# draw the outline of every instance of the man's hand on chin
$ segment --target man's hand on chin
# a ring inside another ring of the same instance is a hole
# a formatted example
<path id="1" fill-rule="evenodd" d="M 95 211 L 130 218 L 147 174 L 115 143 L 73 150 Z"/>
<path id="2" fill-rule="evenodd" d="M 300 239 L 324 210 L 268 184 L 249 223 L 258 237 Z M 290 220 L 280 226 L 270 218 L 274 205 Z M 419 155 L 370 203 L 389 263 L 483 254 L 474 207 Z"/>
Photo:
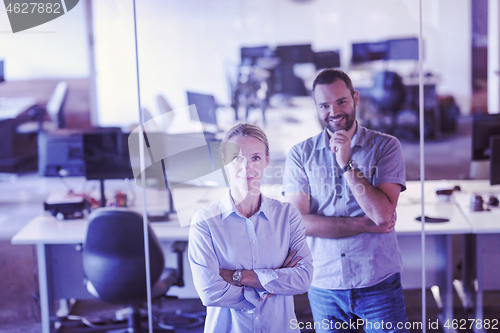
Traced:
<path id="1" fill-rule="evenodd" d="M 332 134 L 330 140 L 330 147 L 332 152 L 335 153 L 336 159 L 339 166 L 343 168 L 348 162 L 350 158 L 351 139 L 348 134 L 345 130 L 338 130 Z"/>

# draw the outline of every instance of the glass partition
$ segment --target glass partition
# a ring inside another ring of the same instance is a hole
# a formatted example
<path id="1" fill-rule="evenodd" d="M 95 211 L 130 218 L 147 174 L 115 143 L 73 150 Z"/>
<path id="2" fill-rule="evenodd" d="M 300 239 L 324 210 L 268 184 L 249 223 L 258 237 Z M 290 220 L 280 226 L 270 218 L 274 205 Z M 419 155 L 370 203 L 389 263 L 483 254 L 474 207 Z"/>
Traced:
<path id="1" fill-rule="evenodd" d="M 425 285 L 443 304 L 444 319 L 452 318 L 452 272 L 457 260 L 456 246 L 462 241 L 451 233 L 470 233 L 469 223 L 455 206 L 441 204 L 447 197 L 437 193 L 459 184 L 454 180 L 468 178 L 467 158 L 459 155 L 460 166 L 450 172 L 442 157 L 453 149 L 448 139 L 462 129 L 457 109 L 464 115 L 469 114 L 471 99 L 471 40 L 470 17 L 469 1 L 423 2 L 422 17 L 418 2 L 401 0 L 369 1 L 219 1 L 215 3 L 196 1 L 157 1 L 149 0 L 136 3 L 137 50 L 134 38 L 133 4 L 111 2 L 94 4 L 96 36 L 100 124 L 135 128 L 142 114 L 143 130 L 153 140 L 141 148 L 146 160 L 139 170 L 176 155 L 176 164 L 162 163 L 157 179 L 166 175 L 166 184 L 172 191 L 147 188 L 145 213 L 160 218 L 174 208 L 170 223 L 186 229 L 197 210 L 223 198 L 230 183 L 217 154 L 218 143 L 226 131 L 239 121 L 259 125 L 269 137 L 270 163 L 264 175 L 261 190 L 268 197 L 284 200 L 281 192 L 286 156 L 293 146 L 322 131 L 311 94 L 313 80 L 322 68 L 336 67 L 346 72 L 359 92 L 359 103 L 356 110 L 359 125 L 395 136 L 402 143 L 406 172 L 406 190 L 400 194 L 397 209 L 396 232 L 403 263 L 402 280 L 407 307 L 420 309 L 422 296 L 411 292 L 422 287 L 422 270 L 425 264 Z M 172 287 L 169 293 L 188 298 L 198 298 L 184 252 L 186 287 Z M 420 131 L 432 149 L 425 162 L 427 183 L 421 192 Z M 426 242 L 421 239 L 421 223 L 415 220 L 424 212 L 427 217 L 453 220 L 455 230 L 449 231 L 446 223 L 425 223 Z M 419 126 L 420 99 L 419 87 L 422 76 L 424 124 Z M 172 168 L 185 165 L 181 181 L 173 181 Z M 422 25 L 422 74 L 419 65 L 419 21 Z M 409 318 L 417 329 L 426 316 Z M 167 266 L 175 266 L 175 256 L 167 256 Z M 154 139 L 154 133 L 165 133 L 169 139 Z M 172 241 L 164 241 L 164 248 L 168 254 Z M 429 314 L 429 320 L 435 322 L 437 314 Z M 138 105 L 137 90 L 140 94 L 140 113 Z M 426 255 L 422 258 L 422 246 Z"/>

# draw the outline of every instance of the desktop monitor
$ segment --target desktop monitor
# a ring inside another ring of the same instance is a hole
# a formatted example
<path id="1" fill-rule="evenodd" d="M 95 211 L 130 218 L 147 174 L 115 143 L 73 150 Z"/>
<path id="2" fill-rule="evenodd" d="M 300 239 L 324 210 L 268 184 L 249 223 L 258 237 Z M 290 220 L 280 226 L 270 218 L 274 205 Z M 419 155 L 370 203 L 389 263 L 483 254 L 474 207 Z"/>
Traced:
<path id="1" fill-rule="evenodd" d="M 490 158 L 490 185 L 496 185 L 500 184 L 500 135 L 495 135 L 490 137 L 490 147 L 491 151 Z"/>
<path id="2" fill-rule="evenodd" d="M 339 51 L 323 51 L 319 52 L 315 52 L 314 55 L 314 63 L 316 67 L 317 70 L 321 69 L 332 68 L 336 68 L 340 67 L 340 55 Z"/>
<path id="3" fill-rule="evenodd" d="M 485 160 L 489 160 L 491 155 L 490 139 L 492 136 L 496 136 L 500 135 L 500 114 L 487 114 L 483 115 L 475 115 L 473 119 L 472 134 L 472 160 L 475 161 Z"/>
<path id="4" fill-rule="evenodd" d="M 272 52 L 269 46 L 258 46 L 256 47 L 241 47 L 240 51 L 241 53 L 241 61 L 244 62 L 246 58 L 247 59 L 251 59 L 251 63 L 253 64 L 254 63 L 256 59 L 261 58 L 268 57 L 272 55 Z"/>
<path id="5" fill-rule="evenodd" d="M 285 45 L 277 46 L 275 51 L 276 55 L 281 61 L 283 63 L 313 63 L 314 54 L 312 50 L 311 44 L 301 44 L 299 45 Z"/>
<path id="6" fill-rule="evenodd" d="M 351 59 L 352 63 L 360 63 L 378 60 L 383 60 L 387 58 L 388 46 L 387 41 L 383 41 L 379 42 L 359 43 L 352 43 L 352 57 Z"/>
<path id="7" fill-rule="evenodd" d="M 203 94 L 191 92 L 188 91 L 187 94 L 188 101 L 188 105 L 194 104 L 198 113 L 198 117 L 194 114 L 194 110 L 190 107 L 190 116 L 192 120 L 198 120 L 203 123 L 217 125 L 216 110 L 218 108 L 213 95 Z"/>
<path id="8" fill-rule="evenodd" d="M 392 39 L 387 41 L 388 45 L 387 52 L 387 60 L 418 60 L 419 58 L 418 38 L 405 38 L 403 39 Z"/>
<path id="9" fill-rule="evenodd" d="M 83 153 L 85 164 L 85 178 L 95 180 L 134 178 L 130 161 L 127 135 L 122 133 L 120 129 L 103 129 L 95 132 L 83 133 Z"/>
<path id="10" fill-rule="evenodd" d="M 6 81 L 5 80 L 4 63 L 4 60 L 0 60 L 0 82 Z"/>
<path id="11" fill-rule="evenodd" d="M 79 130 L 62 129 L 57 131 L 42 131 L 38 133 L 38 171 L 40 176 L 47 177 L 85 176 L 85 165 L 83 153 L 82 132 Z"/>

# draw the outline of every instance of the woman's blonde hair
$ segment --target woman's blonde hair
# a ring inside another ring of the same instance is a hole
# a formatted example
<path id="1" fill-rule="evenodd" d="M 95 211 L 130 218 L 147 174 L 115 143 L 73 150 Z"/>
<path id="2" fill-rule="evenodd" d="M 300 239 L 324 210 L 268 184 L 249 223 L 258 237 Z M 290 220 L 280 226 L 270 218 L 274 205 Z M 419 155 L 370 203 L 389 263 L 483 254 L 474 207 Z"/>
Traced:
<path id="1" fill-rule="evenodd" d="M 247 123 L 239 123 L 228 130 L 220 146 L 220 151 L 223 157 L 228 141 L 233 137 L 238 136 L 244 136 L 253 137 L 259 140 L 264 143 L 265 147 L 266 156 L 269 156 L 269 145 L 267 137 L 263 130 L 259 127 L 255 125 Z"/>

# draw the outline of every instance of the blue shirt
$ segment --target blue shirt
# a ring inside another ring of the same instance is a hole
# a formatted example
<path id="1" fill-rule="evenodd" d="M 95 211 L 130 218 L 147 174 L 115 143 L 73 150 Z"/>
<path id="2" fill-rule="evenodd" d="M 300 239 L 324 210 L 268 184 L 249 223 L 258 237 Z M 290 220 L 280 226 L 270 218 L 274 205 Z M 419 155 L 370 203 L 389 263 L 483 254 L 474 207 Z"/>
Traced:
<path id="1" fill-rule="evenodd" d="M 203 303 L 207 308 L 207 316 L 205 324 L 205 332 L 221 333 L 228 332 L 301 332 L 297 327 L 292 295 L 304 293 L 309 289 L 313 274 L 312 259 L 307 243 L 301 216 L 297 209 L 291 204 L 267 198 L 261 195 L 261 207 L 250 219 L 243 216 L 237 211 L 229 191 L 223 199 L 197 212 L 193 217 L 190 231 L 188 253 L 195 287 Z M 249 287 L 238 287 L 226 282 L 219 274 L 219 268 L 232 270 L 239 269 L 249 269 L 255 271 L 264 290 L 259 290 Z M 297 255 L 302 257 L 298 267 L 280 269 L 290 250 L 297 250 Z M 268 293 L 277 295 L 263 300 Z"/>
<path id="2" fill-rule="evenodd" d="M 390 275 L 402 271 L 402 263 L 395 232 L 385 234 L 365 233 L 349 237 L 334 239 L 307 237 L 314 261 L 314 275 L 312 285 L 319 288 L 332 289 L 348 289 L 372 286 L 382 281 Z M 294 146 L 287 156 L 283 180 L 283 192 L 300 192 L 310 194 L 310 213 L 323 216 L 342 217 L 356 217 L 365 215 L 353 195 L 353 191 L 362 191 L 363 187 L 350 189 L 329 146 L 329 138 L 325 129 L 323 132 Z M 364 128 L 358 124 L 357 130 L 351 141 L 351 158 L 358 163 L 359 169 L 374 186 L 383 183 L 399 183 L 405 190 L 405 167 L 400 143 L 395 137 Z"/>

